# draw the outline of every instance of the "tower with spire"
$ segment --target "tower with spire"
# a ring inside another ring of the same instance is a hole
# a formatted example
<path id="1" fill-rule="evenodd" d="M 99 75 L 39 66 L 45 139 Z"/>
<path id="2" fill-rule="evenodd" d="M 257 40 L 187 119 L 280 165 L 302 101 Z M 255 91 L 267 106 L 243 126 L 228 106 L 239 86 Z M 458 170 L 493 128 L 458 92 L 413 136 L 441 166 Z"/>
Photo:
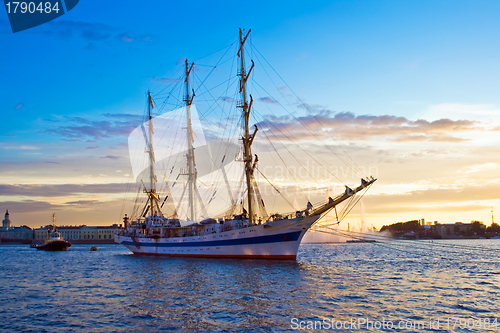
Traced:
<path id="1" fill-rule="evenodd" d="M 9 230 L 11 227 L 11 222 L 9 217 L 9 213 L 7 209 L 6 212 L 4 220 L 2 222 L 2 230 L 5 231 Z"/>

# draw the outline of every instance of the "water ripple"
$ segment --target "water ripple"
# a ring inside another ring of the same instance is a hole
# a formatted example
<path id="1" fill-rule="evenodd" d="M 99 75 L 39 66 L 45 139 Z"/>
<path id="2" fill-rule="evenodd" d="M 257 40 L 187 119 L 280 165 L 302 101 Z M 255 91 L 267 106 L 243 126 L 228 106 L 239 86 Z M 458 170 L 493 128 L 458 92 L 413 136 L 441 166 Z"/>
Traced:
<path id="1" fill-rule="evenodd" d="M 499 292 L 500 280 L 500 261 L 481 257 L 484 253 L 467 252 L 467 260 L 425 258 L 369 244 L 305 244 L 301 246 L 297 262 L 279 261 L 195 259 L 143 257 L 130 255 L 128 250 L 117 245 L 101 245 L 97 252 L 89 252 L 90 245 L 74 245 L 66 252 L 46 252 L 33 250 L 21 245 L 1 245 L 0 253 L 0 327 L 6 331 L 37 332 L 178 332 L 272 332 L 289 331 L 292 318 L 319 320 L 326 318 L 345 320 L 352 318 L 423 321 L 455 317 L 466 318 L 493 318 L 500 310 Z M 483 240 L 487 246 L 500 250 L 500 242 Z M 464 241 L 458 244 L 483 245 L 478 241 Z M 426 327 L 423 331 L 433 331 Z"/>

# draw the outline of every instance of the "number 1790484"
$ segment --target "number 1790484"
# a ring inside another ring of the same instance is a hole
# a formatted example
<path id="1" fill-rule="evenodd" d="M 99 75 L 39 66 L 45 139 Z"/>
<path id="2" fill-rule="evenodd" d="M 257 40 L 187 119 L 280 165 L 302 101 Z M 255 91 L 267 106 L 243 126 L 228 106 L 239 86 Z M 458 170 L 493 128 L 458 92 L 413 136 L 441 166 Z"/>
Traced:
<path id="1" fill-rule="evenodd" d="M 48 14 L 54 11 L 54 12 L 58 13 L 60 9 L 59 10 L 58 1 L 53 4 L 50 2 L 45 2 L 41 1 L 39 2 L 9 2 L 5 3 L 6 8 L 8 14 L 13 13 L 32 13 L 30 14 L 37 13 L 44 13 Z"/>

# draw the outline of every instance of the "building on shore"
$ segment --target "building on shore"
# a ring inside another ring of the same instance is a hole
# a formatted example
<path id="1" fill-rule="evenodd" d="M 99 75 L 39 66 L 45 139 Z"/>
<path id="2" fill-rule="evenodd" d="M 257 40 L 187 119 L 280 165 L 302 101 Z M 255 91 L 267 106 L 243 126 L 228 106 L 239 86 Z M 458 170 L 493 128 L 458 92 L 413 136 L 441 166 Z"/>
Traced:
<path id="1" fill-rule="evenodd" d="M 78 226 L 60 226 L 56 227 L 60 233 L 62 238 L 76 244 L 110 243 L 114 243 L 114 234 L 122 228 L 122 225 L 113 224 L 112 226 L 88 226 L 84 225 Z M 52 225 L 47 225 L 47 226 L 34 229 L 33 236 L 34 242 L 41 242 L 46 239 L 47 235 L 52 229 Z"/>
<path id="2" fill-rule="evenodd" d="M 458 222 L 452 223 L 440 223 L 437 221 L 425 223 L 424 219 L 416 220 L 395 223 L 387 226 L 383 226 L 380 231 L 389 231 L 394 237 L 398 237 L 416 239 L 426 238 L 445 239 L 477 238 L 484 237 L 491 237 L 498 236 L 497 231 L 493 231 L 492 227 L 488 227 L 480 221 L 472 221 L 469 223 Z"/>
<path id="3" fill-rule="evenodd" d="M 454 222 L 456 223 L 443 224 L 437 223 L 431 226 L 432 234 L 440 237 L 441 238 L 450 238 L 465 237 L 469 237 L 478 236 L 478 232 L 474 228 L 474 223 L 470 223 Z M 486 229 L 486 226 L 484 226 L 483 234 Z"/>
<path id="4" fill-rule="evenodd" d="M 33 237 L 33 230 L 29 227 L 25 225 L 18 227 L 12 226 L 12 222 L 10 220 L 10 215 L 7 209 L 5 214 L 5 218 L 2 222 L 2 227 L 0 230 L 0 242 L 5 243 L 13 242 L 20 243 L 30 243 Z"/>
<path id="5" fill-rule="evenodd" d="M 2 222 L 2 231 L 6 231 L 10 229 L 11 227 L 10 215 L 9 214 L 7 209 L 6 212 L 4 220 Z"/>
<path id="6" fill-rule="evenodd" d="M 63 239 L 67 240 L 75 244 L 110 244 L 114 243 L 114 234 L 122 229 L 122 225 L 114 224 L 110 226 L 88 226 L 84 225 L 78 226 L 56 226 L 56 228 L 60 233 Z M 42 243 L 53 229 L 53 225 L 48 225 L 38 228 L 33 229 L 25 225 L 18 227 L 14 227 L 10 219 L 10 215 L 7 209 L 0 231 L 0 243 L 23 243 L 27 244 L 32 243 Z"/>

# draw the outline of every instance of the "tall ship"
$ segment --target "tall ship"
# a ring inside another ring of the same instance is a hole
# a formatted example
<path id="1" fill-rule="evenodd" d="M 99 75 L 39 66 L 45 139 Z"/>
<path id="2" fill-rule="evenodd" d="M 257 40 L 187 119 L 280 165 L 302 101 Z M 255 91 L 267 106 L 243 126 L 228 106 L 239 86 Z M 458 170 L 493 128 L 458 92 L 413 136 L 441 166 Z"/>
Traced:
<path id="1" fill-rule="evenodd" d="M 338 205 L 346 205 L 340 214 L 344 216 L 377 179 L 364 176 L 356 187 L 346 187 L 341 194 L 326 196 L 324 201 L 314 204 L 308 200 L 302 208 L 274 186 L 258 166 L 259 156 L 252 153 L 252 146 L 257 138 L 258 125 L 250 125 L 254 101 L 251 95 L 247 95 L 248 83 L 254 64 L 252 59 L 249 69 L 245 68 L 244 49 L 250 30 L 246 33 L 240 28 L 237 45 L 238 83 L 236 90 L 239 97 L 235 106 L 239 113 L 239 132 L 235 144 L 225 139 L 219 141 L 225 144 L 211 145 L 200 133 L 200 119 L 194 103 L 195 90 L 190 90 L 190 81 L 194 64 L 185 59 L 185 68 L 182 79 L 184 88 L 183 106 L 175 110 L 153 117 L 154 101 L 149 91 L 147 97 L 147 119 L 129 135 L 129 150 L 132 166 L 139 188 L 134 206 L 124 219 L 124 229 L 115 234 L 115 242 L 124 245 L 135 254 L 180 257 L 270 259 L 295 260 L 301 241 L 308 230 L 329 213 L 333 211 L 340 224 Z M 257 174 L 261 183 L 268 182 L 273 190 L 293 207 L 293 212 L 269 214 L 260 190 Z M 204 166 L 199 159 L 204 159 L 210 170 L 204 173 L 198 170 Z M 237 117 L 228 117 L 225 122 L 238 122 Z M 136 159 L 134 155 L 145 155 Z"/>

